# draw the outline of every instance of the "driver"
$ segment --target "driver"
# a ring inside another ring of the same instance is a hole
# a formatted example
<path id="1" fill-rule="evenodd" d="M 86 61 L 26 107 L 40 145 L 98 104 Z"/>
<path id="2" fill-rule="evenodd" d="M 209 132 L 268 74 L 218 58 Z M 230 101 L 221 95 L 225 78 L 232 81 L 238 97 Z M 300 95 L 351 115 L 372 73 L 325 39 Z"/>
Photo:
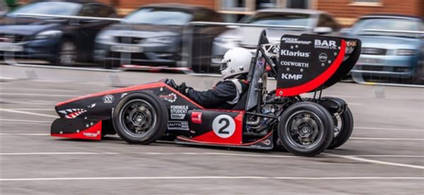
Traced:
<path id="1" fill-rule="evenodd" d="M 192 88 L 183 83 L 180 85 L 176 85 L 172 79 L 167 79 L 165 82 L 205 108 L 209 108 L 232 109 L 240 100 L 242 95 L 248 88 L 247 76 L 252 58 L 252 54 L 247 49 L 241 48 L 232 48 L 226 52 L 221 63 L 221 67 L 220 67 L 222 78 L 213 88 L 206 91 L 199 91 Z"/>

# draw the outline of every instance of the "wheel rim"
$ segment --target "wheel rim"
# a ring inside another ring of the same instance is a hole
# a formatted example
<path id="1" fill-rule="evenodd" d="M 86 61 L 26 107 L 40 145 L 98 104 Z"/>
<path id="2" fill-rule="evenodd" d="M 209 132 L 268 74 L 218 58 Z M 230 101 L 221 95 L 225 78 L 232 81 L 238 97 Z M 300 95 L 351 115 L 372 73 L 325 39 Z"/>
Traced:
<path id="1" fill-rule="evenodd" d="M 289 117 L 286 123 L 285 128 L 287 138 L 290 144 L 301 150 L 305 151 L 313 149 L 319 145 L 322 140 L 324 136 L 324 126 L 321 119 L 314 113 L 310 111 L 305 110 L 301 110 L 296 112 Z"/>
<path id="2" fill-rule="evenodd" d="M 74 44 L 70 42 L 66 42 L 62 44 L 59 58 L 61 64 L 70 65 L 74 63 L 76 58 L 76 49 Z"/>
<path id="3" fill-rule="evenodd" d="M 157 120 L 157 114 L 155 110 L 151 104 L 144 100 L 140 99 L 134 99 L 125 103 L 119 114 L 120 124 L 125 132 L 126 133 L 134 137 L 143 137 L 151 131 L 156 124 Z"/>
<path id="4" fill-rule="evenodd" d="M 333 115 L 334 127 L 335 125 L 334 132 L 334 137 L 337 137 L 340 133 L 342 131 L 343 123 L 342 119 L 340 114 L 337 113 Z"/>

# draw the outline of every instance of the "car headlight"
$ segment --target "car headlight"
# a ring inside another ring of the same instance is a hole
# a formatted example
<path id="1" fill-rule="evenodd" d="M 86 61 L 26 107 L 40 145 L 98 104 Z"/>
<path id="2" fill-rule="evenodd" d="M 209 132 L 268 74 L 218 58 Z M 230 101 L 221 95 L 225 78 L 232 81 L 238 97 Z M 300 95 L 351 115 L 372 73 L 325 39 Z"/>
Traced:
<path id="1" fill-rule="evenodd" d="M 401 56 L 411 56 L 416 55 L 417 51 L 418 50 L 410 49 L 397 49 L 396 51 L 396 55 Z"/>
<path id="2" fill-rule="evenodd" d="M 113 41 L 113 37 L 112 34 L 106 31 L 105 32 L 101 32 L 96 38 L 96 42 L 107 43 L 109 43 Z"/>
<path id="3" fill-rule="evenodd" d="M 169 36 L 162 36 L 158 37 L 151 37 L 146 39 L 145 42 L 150 43 L 157 43 L 168 44 L 173 42 L 174 40 L 175 42 L 175 37 Z"/>
<path id="4" fill-rule="evenodd" d="M 217 37 L 215 40 L 215 41 L 223 43 L 240 43 L 241 41 L 242 40 L 238 37 L 228 36 L 224 36 L 220 37 Z"/>
<path id="5" fill-rule="evenodd" d="M 46 39 L 57 38 L 61 36 L 62 35 L 62 31 L 56 30 L 46 30 L 48 31 L 43 31 L 39 33 L 35 36 L 35 39 Z"/>

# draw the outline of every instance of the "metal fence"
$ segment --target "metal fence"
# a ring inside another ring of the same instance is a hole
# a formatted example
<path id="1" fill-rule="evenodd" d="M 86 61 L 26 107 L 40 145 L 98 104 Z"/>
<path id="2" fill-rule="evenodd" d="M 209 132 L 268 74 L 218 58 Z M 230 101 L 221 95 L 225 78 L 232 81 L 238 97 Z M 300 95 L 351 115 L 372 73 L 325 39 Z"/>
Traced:
<path id="1" fill-rule="evenodd" d="M 17 28 L 15 33 L 0 33 L 0 59 L 5 63 L 10 65 L 41 64 L 51 66 L 87 68 L 88 67 L 129 70 L 174 71 L 213 74 L 219 73 L 219 63 L 226 51 L 234 47 L 243 47 L 255 53 L 260 32 L 265 29 L 269 40 L 273 43 L 279 43 L 282 34 L 291 34 L 314 33 L 311 27 L 295 26 L 259 25 L 233 23 L 203 22 L 192 22 L 178 29 L 147 32 L 134 26 L 130 26 L 126 29 L 112 30 L 104 30 L 106 26 L 122 21 L 117 18 L 107 18 L 27 14 L 19 16 L 28 19 L 40 19 L 58 23 L 67 21 L 62 27 L 63 31 L 55 30 L 44 31 L 31 35 L 23 33 L 24 27 L 17 23 L 12 28 Z M 392 85 L 406 85 L 423 86 L 424 68 L 424 32 L 409 31 L 411 32 L 402 32 L 410 38 L 415 36 L 417 42 L 422 42 L 421 47 L 414 48 L 410 45 L 403 43 L 388 48 L 386 43 L 371 46 L 363 41 L 362 54 L 357 64 L 345 80 L 352 80 L 358 83 Z M 401 32 L 383 31 L 388 36 Z M 377 31 L 370 28 L 369 31 Z"/>

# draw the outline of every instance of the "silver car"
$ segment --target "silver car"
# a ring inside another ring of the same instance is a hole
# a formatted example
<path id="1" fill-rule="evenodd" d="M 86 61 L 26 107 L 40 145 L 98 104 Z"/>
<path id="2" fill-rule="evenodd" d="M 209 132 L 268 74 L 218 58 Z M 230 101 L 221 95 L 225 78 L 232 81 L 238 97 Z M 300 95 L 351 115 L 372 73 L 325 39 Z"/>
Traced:
<path id="1" fill-rule="evenodd" d="M 7 13 L 8 12 L 8 8 L 4 1 L 0 1 L 0 17 L 1 17 Z"/>
<path id="2" fill-rule="evenodd" d="M 265 29 L 270 42 L 274 43 L 278 43 L 280 38 L 284 33 L 297 34 L 307 33 L 328 34 L 339 31 L 341 27 L 340 26 L 333 17 L 326 12 L 316 10 L 294 9 L 266 9 L 262 10 L 259 10 L 254 14 L 243 19 L 240 25 L 226 25 L 229 29 L 216 38 L 213 43 L 212 54 L 212 66 L 218 66 L 225 52 L 229 49 L 235 47 L 241 47 L 249 49 L 253 52 L 255 51 L 260 33 Z"/>

